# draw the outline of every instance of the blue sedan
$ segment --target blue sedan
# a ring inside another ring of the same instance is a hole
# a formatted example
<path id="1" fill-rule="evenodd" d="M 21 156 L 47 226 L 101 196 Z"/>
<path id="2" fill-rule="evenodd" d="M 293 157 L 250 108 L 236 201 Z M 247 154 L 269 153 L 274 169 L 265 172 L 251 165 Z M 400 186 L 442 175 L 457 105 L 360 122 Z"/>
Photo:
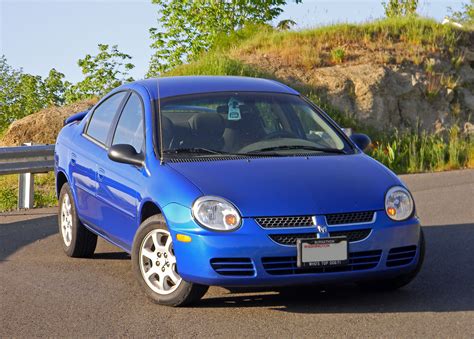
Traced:
<path id="1" fill-rule="evenodd" d="M 55 150 L 55 170 L 59 203 L 59 228 L 65 253 L 72 257 L 92 257 L 99 236 L 130 253 L 134 273 L 147 295 L 157 303 L 175 306 L 185 305 L 200 299 L 210 286 L 278 286 L 312 284 L 332 284 L 352 282 L 371 288 L 396 289 L 408 284 L 420 270 L 424 254 L 424 242 L 412 195 L 396 175 L 362 151 L 371 143 L 367 136 L 357 133 L 348 138 L 328 115 L 293 89 L 272 80 L 238 77 L 171 77 L 144 80 L 126 84 L 110 92 L 91 109 L 68 118 L 58 137 Z"/>

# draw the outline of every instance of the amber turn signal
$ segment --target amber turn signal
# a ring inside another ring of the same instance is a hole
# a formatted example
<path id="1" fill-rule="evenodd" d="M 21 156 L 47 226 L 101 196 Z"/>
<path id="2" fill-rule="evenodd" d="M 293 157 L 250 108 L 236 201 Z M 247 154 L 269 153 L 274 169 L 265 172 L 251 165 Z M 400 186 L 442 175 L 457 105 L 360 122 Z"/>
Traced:
<path id="1" fill-rule="evenodd" d="M 192 240 L 190 236 L 182 234 L 177 234 L 177 236 L 176 237 L 178 241 L 183 242 L 191 242 L 191 240 Z"/>
<path id="2" fill-rule="evenodd" d="M 396 212 L 396 209 L 391 207 L 387 208 L 387 213 L 391 216 L 395 216 Z"/>
<path id="3" fill-rule="evenodd" d="M 225 223 L 230 226 L 234 226 L 236 225 L 238 221 L 236 216 L 232 214 L 227 214 L 225 217 Z"/>

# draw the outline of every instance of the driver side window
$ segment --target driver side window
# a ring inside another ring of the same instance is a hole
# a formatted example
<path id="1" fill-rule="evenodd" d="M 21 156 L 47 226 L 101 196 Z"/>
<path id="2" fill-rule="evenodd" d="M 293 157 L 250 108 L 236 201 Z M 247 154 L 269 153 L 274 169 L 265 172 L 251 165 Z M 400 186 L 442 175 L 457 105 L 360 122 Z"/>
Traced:
<path id="1" fill-rule="evenodd" d="M 123 144 L 127 144 L 133 146 L 138 154 L 143 150 L 145 140 L 144 135 L 143 106 L 138 95 L 133 92 L 125 105 L 117 125 L 113 139 L 112 145 Z"/>

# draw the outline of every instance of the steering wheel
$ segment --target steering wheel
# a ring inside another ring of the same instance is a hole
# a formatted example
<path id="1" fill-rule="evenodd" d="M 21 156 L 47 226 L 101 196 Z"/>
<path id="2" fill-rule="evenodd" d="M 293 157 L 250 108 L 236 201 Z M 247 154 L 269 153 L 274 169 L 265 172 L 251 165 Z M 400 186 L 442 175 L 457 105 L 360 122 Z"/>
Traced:
<path id="1" fill-rule="evenodd" d="M 279 131 L 273 132 L 264 137 L 263 140 L 266 140 L 278 138 L 297 138 L 299 137 L 295 134 L 291 132 L 283 130 Z"/>

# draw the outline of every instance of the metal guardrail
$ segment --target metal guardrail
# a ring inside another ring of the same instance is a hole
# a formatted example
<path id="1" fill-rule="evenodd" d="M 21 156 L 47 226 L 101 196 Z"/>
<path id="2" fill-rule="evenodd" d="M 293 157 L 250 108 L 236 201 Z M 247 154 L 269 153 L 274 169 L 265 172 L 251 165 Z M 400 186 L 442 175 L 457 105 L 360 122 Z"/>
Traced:
<path id="1" fill-rule="evenodd" d="M 6 147 L 0 148 L 0 175 L 19 174 L 18 208 L 33 208 L 34 202 L 34 173 L 46 173 L 54 170 L 54 145 L 38 145 L 24 144 L 24 146 L 14 147 Z"/>

